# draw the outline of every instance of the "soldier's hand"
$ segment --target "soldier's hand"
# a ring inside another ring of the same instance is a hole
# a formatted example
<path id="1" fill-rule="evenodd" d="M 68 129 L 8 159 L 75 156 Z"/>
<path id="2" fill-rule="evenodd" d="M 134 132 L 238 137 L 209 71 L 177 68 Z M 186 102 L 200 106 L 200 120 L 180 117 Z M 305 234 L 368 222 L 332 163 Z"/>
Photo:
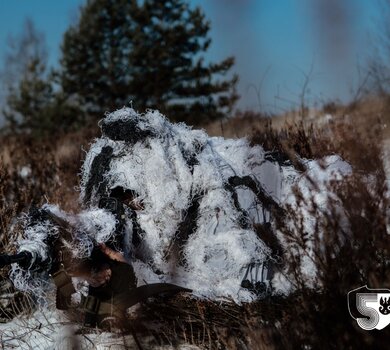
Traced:
<path id="1" fill-rule="evenodd" d="M 100 250 L 108 257 L 113 260 L 125 263 L 127 263 L 127 262 L 122 253 L 115 251 L 106 246 L 103 242 L 102 244 L 99 245 Z"/>

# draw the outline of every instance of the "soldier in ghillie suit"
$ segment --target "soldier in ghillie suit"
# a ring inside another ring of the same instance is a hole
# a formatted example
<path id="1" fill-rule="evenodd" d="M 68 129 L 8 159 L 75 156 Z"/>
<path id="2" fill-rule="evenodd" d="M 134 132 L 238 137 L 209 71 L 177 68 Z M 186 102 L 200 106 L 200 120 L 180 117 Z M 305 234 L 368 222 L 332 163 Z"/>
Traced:
<path id="1" fill-rule="evenodd" d="M 101 122 L 102 136 L 92 144 L 82 167 L 81 200 L 85 209 L 79 215 L 70 215 L 51 205 L 47 205 L 29 215 L 26 221 L 25 239 L 19 242 L 18 264 L 13 264 L 11 278 L 17 288 L 42 294 L 47 286 L 47 271 L 51 274 L 58 289 L 57 307 L 68 308 L 75 293 L 82 296 L 80 303 L 96 316 L 86 321 L 92 325 L 103 320 L 112 310 L 119 309 L 121 313 L 132 304 L 150 295 L 191 290 L 194 295 L 213 299 L 230 298 L 237 302 L 249 301 L 272 294 L 272 264 L 280 258 L 281 250 L 273 233 L 274 217 L 284 215 L 276 199 L 281 180 L 280 169 L 287 166 L 258 146 L 251 148 L 245 139 L 229 140 L 208 137 L 204 131 L 192 129 L 183 124 L 171 124 L 158 111 L 149 111 L 142 116 L 129 107 L 107 115 Z M 82 280 L 87 281 L 89 292 L 85 291 Z"/>

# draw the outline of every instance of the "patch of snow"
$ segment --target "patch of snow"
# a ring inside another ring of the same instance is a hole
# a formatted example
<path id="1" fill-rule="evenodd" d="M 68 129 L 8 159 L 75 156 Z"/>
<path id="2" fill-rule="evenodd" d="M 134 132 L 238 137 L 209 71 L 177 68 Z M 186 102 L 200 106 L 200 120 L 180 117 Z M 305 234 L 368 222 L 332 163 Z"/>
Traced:
<path id="1" fill-rule="evenodd" d="M 28 165 L 21 167 L 18 174 L 19 174 L 20 177 L 24 179 L 28 178 L 31 174 L 32 171 L 30 166 Z"/>
<path id="2" fill-rule="evenodd" d="M 64 350 L 80 348 L 81 349 L 102 350 L 129 349 L 138 348 L 132 335 L 125 335 L 101 331 L 92 329 L 88 332 L 84 334 L 76 334 L 84 328 L 77 325 L 73 322 L 62 312 L 55 309 L 53 305 L 34 312 L 32 315 L 18 317 L 7 323 L 0 323 L 0 347 L 3 349 L 15 349 L 28 350 L 32 349 L 47 350 Z M 153 349 L 164 349 L 168 350 L 177 349 L 199 349 L 192 345 L 181 344 L 177 347 L 167 346 L 156 347 L 154 339 L 150 338 L 142 338 L 142 343 L 144 348 Z"/>

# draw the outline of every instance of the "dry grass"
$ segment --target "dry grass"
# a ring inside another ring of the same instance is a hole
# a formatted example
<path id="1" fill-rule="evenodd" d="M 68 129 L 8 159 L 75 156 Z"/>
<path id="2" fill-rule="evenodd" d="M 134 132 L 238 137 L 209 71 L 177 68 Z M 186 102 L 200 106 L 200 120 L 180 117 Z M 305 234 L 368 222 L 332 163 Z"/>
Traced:
<path id="1" fill-rule="evenodd" d="M 365 134 L 367 130 L 371 130 L 373 125 L 381 130 L 381 134 L 385 140 L 390 138 L 390 97 L 386 96 L 382 97 L 369 96 L 348 105 L 344 105 L 332 102 L 325 105 L 320 109 L 307 109 L 304 118 L 300 110 L 291 111 L 278 115 L 268 115 L 261 113 L 249 111 L 245 112 L 238 112 L 234 117 L 204 125 L 204 128 L 210 136 L 222 136 L 228 138 L 236 138 L 246 136 L 250 138 L 255 130 L 260 130 L 266 133 L 271 124 L 273 132 L 280 132 L 298 126 L 303 126 L 305 130 L 312 128 L 324 132 L 329 129 L 333 130 L 340 125 L 352 125 L 354 129 L 360 134 Z"/>
<path id="2" fill-rule="evenodd" d="M 234 137 L 249 133 L 257 128 L 251 139 L 252 144 L 262 144 L 266 149 L 282 153 L 303 170 L 297 155 L 309 158 L 319 158 L 325 155 L 335 153 L 342 155 L 354 167 L 354 172 L 341 182 L 329 184 L 328 191 L 336 194 L 340 202 L 330 201 L 328 212 L 325 216 L 311 199 L 306 199 L 297 190 L 296 195 L 301 204 L 300 208 L 285 207 L 288 215 L 278 220 L 278 229 L 286 238 L 292 249 L 284 253 L 284 265 L 288 267 L 289 278 L 296 287 L 295 292 L 286 297 L 277 296 L 253 303 L 240 306 L 230 303 L 220 303 L 198 300 L 181 295 L 170 299 L 156 299 L 143 305 L 131 319 L 140 338 L 153 336 L 158 344 L 176 344 L 184 342 L 197 345 L 205 349 L 292 349 L 301 348 L 312 349 L 367 348 L 383 349 L 388 347 L 388 330 L 373 333 L 361 330 L 348 313 L 346 297 L 348 291 L 366 283 L 372 288 L 390 287 L 389 264 L 388 206 L 386 177 L 381 156 L 381 140 L 379 134 L 388 132 L 383 129 L 383 123 L 388 117 L 384 108 L 376 127 L 372 119 L 368 122 L 362 114 L 359 118 L 364 122 L 355 123 L 342 117 L 317 129 L 306 121 L 271 124 L 269 120 L 253 114 L 247 114 L 220 124 L 209 125 L 206 129 L 212 134 Z M 3 248 L 9 249 L 10 233 L 17 234 L 17 230 L 11 230 L 15 217 L 25 210 L 33 203 L 39 205 L 48 200 L 70 211 L 78 211 L 77 198 L 79 194 L 73 190 L 78 184 L 77 176 L 83 155 L 81 145 L 86 145 L 97 132 L 88 130 L 40 142 L 28 138 L 14 137 L 1 140 L 0 192 L 2 200 L 0 204 L 1 243 Z M 298 266 L 304 254 L 308 254 L 309 243 L 313 243 L 315 248 L 315 262 L 318 272 L 315 288 L 308 288 Z M 313 237 L 309 236 L 302 224 L 303 209 L 307 209 L 316 222 L 316 231 Z M 346 233 L 340 222 L 340 203 L 351 229 Z M 24 178 L 17 174 L 24 165 L 31 167 L 31 176 Z M 298 248 L 302 255 L 292 254 Z M 358 114 L 358 108 L 349 112 Z M 313 196 L 317 189 L 313 186 Z"/>
<path id="3" fill-rule="evenodd" d="M 238 138 L 247 136 L 253 133 L 254 128 L 262 128 L 270 119 L 270 118 L 259 113 L 251 112 L 242 112 L 244 113 L 239 113 L 233 118 L 213 122 L 204 126 L 205 131 L 211 136 L 222 136 L 226 138 Z"/>

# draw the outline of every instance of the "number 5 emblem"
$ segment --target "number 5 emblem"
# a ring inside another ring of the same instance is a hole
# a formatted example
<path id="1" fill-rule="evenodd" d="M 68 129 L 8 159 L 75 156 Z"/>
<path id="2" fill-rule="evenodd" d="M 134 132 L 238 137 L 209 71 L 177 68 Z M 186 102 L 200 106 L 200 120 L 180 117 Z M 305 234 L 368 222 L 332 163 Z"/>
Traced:
<path id="1" fill-rule="evenodd" d="M 348 307 L 350 315 L 355 319 L 360 327 L 365 330 L 371 330 L 375 329 L 380 330 L 386 327 L 390 322 L 390 290 L 386 289 L 370 289 L 366 286 L 364 286 L 353 290 L 348 293 Z"/>

